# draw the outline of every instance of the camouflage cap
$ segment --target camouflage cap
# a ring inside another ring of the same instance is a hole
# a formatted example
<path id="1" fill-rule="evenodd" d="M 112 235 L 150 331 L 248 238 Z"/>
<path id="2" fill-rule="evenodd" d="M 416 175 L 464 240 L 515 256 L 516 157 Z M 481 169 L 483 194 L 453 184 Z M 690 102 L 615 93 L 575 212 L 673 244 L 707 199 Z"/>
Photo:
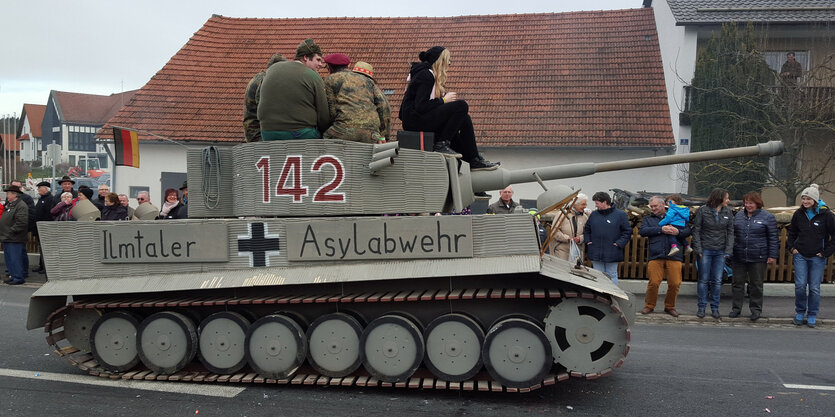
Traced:
<path id="1" fill-rule="evenodd" d="M 286 59 L 282 54 L 278 53 L 275 53 L 270 59 L 267 66 L 268 68 L 272 65 L 278 62 L 286 61 Z"/>
<path id="2" fill-rule="evenodd" d="M 300 57 L 307 56 L 313 54 L 322 55 L 322 50 L 310 37 L 301 42 L 298 46 L 296 52 L 296 57 Z"/>

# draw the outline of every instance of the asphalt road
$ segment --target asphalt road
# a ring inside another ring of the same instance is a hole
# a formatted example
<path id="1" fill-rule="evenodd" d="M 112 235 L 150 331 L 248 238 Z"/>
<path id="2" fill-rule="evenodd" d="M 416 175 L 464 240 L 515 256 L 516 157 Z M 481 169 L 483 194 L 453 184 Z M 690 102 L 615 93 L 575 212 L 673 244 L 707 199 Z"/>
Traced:
<path id="1" fill-rule="evenodd" d="M 593 381 L 571 380 L 526 394 L 504 394 L 423 390 L 173 383 L 111 381 L 89 376 L 56 358 L 44 341 L 42 329 L 26 331 L 24 327 L 28 298 L 35 289 L 0 285 L 0 416 L 298 416 L 302 415 L 369 416 L 435 415 L 514 416 L 519 415 L 630 416 L 835 416 L 835 330 L 779 327 L 737 327 L 677 324 L 638 324 L 633 328 L 631 350 L 624 366 L 609 377 Z"/>

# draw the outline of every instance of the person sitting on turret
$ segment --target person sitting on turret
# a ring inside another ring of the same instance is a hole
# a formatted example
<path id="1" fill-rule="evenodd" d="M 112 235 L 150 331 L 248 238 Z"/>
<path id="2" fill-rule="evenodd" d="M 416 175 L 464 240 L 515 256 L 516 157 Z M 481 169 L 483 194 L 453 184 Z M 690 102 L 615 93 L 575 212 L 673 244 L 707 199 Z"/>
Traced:
<path id="1" fill-rule="evenodd" d="M 327 55 L 325 59 L 330 75 L 324 80 L 325 90 L 329 105 L 332 125 L 323 135 L 324 138 L 341 139 L 375 144 L 384 141 L 389 136 L 391 113 L 388 101 L 377 86 L 373 77 L 373 69 L 371 65 L 361 61 L 356 63 L 352 70 L 347 70 L 350 60 L 348 56 L 340 53 Z"/>
<path id="2" fill-rule="evenodd" d="M 399 111 L 399 116 L 405 130 L 434 132 L 436 140 L 433 151 L 460 158 L 469 163 L 471 171 L 482 170 L 495 170 L 499 165 L 486 160 L 479 154 L 475 138 L 473 123 L 468 113 L 468 105 L 466 101 L 457 99 L 457 93 L 446 90 L 445 86 L 450 59 L 450 51 L 441 46 L 435 46 L 419 54 L 420 62 L 412 62 L 408 79 L 409 83 Z"/>
<path id="3" fill-rule="evenodd" d="M 666 216 L 659 222 L 659 226 L 671 225 L 675 227 L 679 230 L 686 226 L 690 219 L 690 211 L 687 206 L 681 205 L 683 200 L 679 194 L 673 194 L 668 196 L 666 201 L 667 205 L 667 209 Z M 688 252 L 692 250 L 689 245 L 679 234 L 668 234 L 667 237 L 670 248 L 667 256 L 671 257 L 680 251 L 683 246 Z"/>
<path id="4" fill-rule="evenodd" d="M 257 115 L 261 126 L 262 140 L 317 139 L 331 125 L 328 103 L 322 78 L 317 71 L 324 63 L 321 49 L 311 38 L 299 43 L 294 60 L 275 63 L 268 68 L 261 85 Z"/>

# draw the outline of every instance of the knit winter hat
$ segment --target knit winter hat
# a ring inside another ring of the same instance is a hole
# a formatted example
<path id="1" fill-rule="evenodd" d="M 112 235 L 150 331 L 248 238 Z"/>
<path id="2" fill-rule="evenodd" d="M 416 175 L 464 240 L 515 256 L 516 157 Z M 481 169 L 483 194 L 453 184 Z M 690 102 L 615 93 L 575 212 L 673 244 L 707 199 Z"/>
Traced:
<path id="1" fill-rule="evenodd" d="M 816 184 L 811 184 L 810 186 L 803 190 L 802 194 L 801 192 L 801 197 L 806 196 L 812 199 L 816 202 L 819 200 L 820 195 L 819 190 L 819 186 Z"/>
<path id="2" fill-rule="evenodd" d="M 440 56 L 440 54 L 446 49 L 441 46 L 434 46 L 428 50 L 420 53 L 419 58 L 421 62 L 427 62 L 431 64 L 434 64 Z"/>
<path id="3" fill-rule="evenodd" d="M 300 43 L 297 48 L 296 52 L 296 56 L 299 57 L 307 56 L 313 54 L 322 55 L 322 50 L 310 37 Z"/>
<path id="4" fill-rule="evenodd" d="M 93 190 L 89 188 L 81 188 L 77 191 L 79 192 L 83 194 L 84 194 L 87 199 L 91 199 L 93 195 Z"/>

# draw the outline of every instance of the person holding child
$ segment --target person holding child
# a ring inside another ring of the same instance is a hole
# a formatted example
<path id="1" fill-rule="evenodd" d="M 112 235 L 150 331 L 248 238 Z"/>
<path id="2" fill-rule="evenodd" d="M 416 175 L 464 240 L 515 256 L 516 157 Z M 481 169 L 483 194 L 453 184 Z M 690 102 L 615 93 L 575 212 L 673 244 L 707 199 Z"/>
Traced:
<path id="1" fill-rule="evenodd" d="M 768 264 L 775 263 L 779 253 L 779 244 L 777 224 L 774 215 L 763 209 L 763 200 L 758 192 L 750 191 L 743 196 L 744 209 L 739 211 L 734 218 L 734 243 L 733 254 L 732 309 L 728 317 L 733 318 L 740 316 L 744 295 L 744 287 L 747 282 L 750 293 L 749 307 L 751 322 L 759 319 L 762 313 L 764 279 Z"/>
<path id="2" fill-rule="evenodd" d="M 682 197 L 678 194 L 673 194 L 667 197 L 666 202 L 667 207 L 666 216 L 659 222 L 659 226 L 671 225 L 680 230 L 688 224 L 690 219 L 690 209 L 686 206 L 682 205 Z M 691 251 L 690 247 L 681 235 L 673 235 L 666 235 L 670 249 L 667 256 L 673 256 L 681 250 L 680 248 L 685 248 L 689 251 Z"/>

